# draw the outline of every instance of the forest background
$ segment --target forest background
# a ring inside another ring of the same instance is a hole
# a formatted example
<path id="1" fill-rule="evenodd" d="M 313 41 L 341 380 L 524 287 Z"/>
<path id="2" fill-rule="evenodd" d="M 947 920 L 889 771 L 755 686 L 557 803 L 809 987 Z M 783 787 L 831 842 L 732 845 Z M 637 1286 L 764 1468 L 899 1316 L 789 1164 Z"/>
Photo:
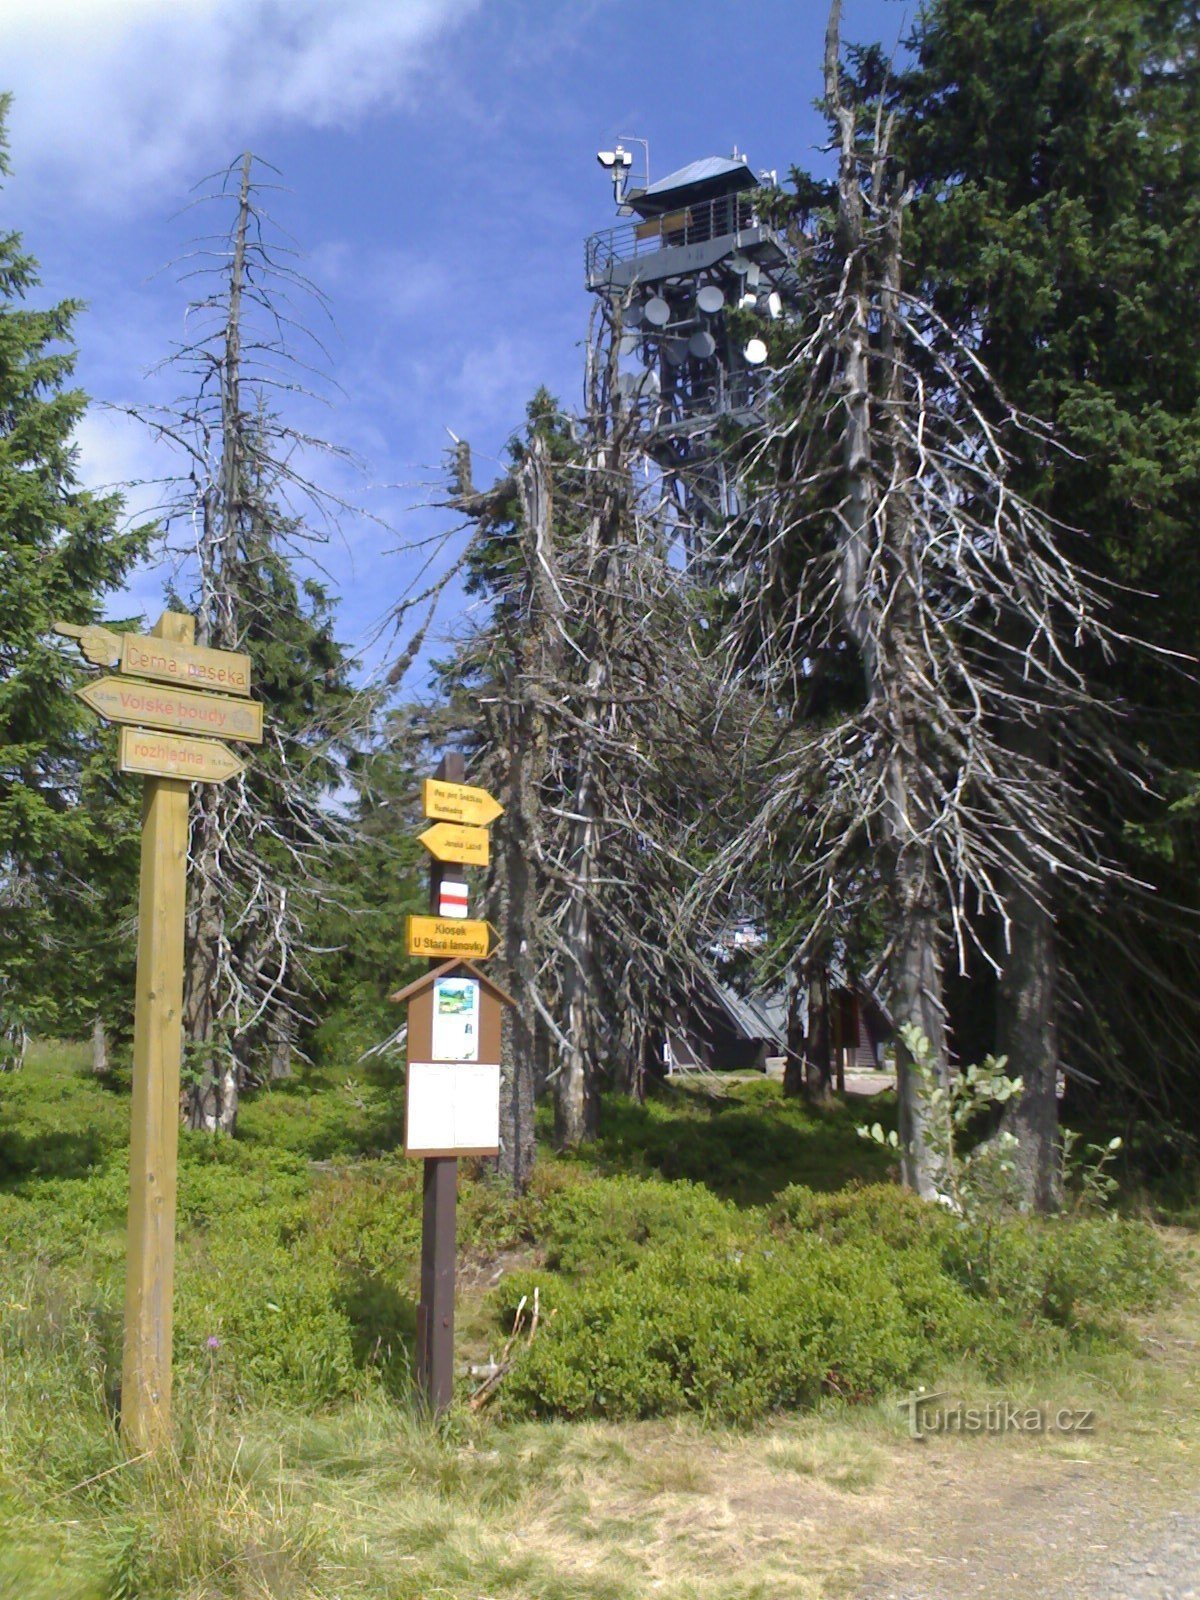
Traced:
<path id="1" fill-rule="evenodd" d="M 1136 1347 L 1128 1318 L 1157 1306 L 1175 1279 L 1162 1238 L 1138 1219 L 1101 1213 L 1116 1171 L 1123 1205 L 1193 1219 L 1197 1080 L 1194 484 L 1200 411 L 1197 10 L 1182 0 L 940 0 L 909 21 L 904 46 L 845 44 L 825 7 L 801 75 L 780 51 L 781 106 L 813 98 L 813 158 L 782 159 L 760 203 L 797 247 L 797 312 L 766 331 L 773 400 L 758 423 L 721 436 L 751 511 L 701 523 L 644 459 L 645 410 L 618 383 L 622 306 L 588 317 L 571 262 L 603 203 L 553 251 L 512 227 L 530 269 L 504 330 L 536 324 L 540 282 L 567 284 L 559 382 L 487 389 L 510 343 L 459 367 L 463 393 L 503 393 L 502 449 L 461 425 L 404 525 L 362 479 L 339 426 L 362 398 L 330 386 L 322 273 L 272 221 L 276 175 L 243 157 L 196 190 L 158 375 L 99 425 L 77 383 L 83 312 L 38 284 L 37 213 L 0 241 L 0 1006 L 4 1037 L 1 1226 L 6 1244 L 0 1525 L 27 1593 L 77 1571 L 79 1594 L 250 1593 L 264 1549 L 304 1594 L 347 1559 L 344 1533 L 267 1510 L 221 1419 L 303 1458 L 322 1414 L 341 1462 L 407 1398 L 418 1183 L 398 1152 L 404 1068 L 387 995 L 407 980 L 402 919 L 425 902 L 416 781 L 453 747 L 506 806 L 478 893 L 501 934 L 494 967 L 519 1001 L 506 1048 L 503 1157 L 462 1175 L 463 1349 L 500 1377 L 411 1470 L 439 1477 L 443 1521 L 484 1407 L 508 1421 L 676 1416 L 741 1424 L 826 1403 L 857 1407 L 963 1363 L 977 1385 L 1055 1374 L 1125 1395 Z M 170 1474 L 124 1475 L 112 1419 L 125 1171 L 137 792 L 115 773 L 112 735 L 73 696 L 85 673 L 50 624 L 150 620 L 164 602 L 194 611 L 206 642 L 250 651 L 271 735 L 245 778 L 192 804 L 178 1346 L 185 1439 Z M 657 1081 L 664 1018 L 686 1013 L 715 976 L 806 997 L 783 1087 L 754 1082 L 710 1099 Z M 831 1095 L 827 972 L 834 965 L 870 983 L 897 1022 L 898 1099 L 881 1098 L 875 1139 Z M 460 276 L 461 211 L 426 276 L 470 308 L 435 343 L 471 342 L 505 290 Z M 139 428 L 152 443 L 122 502 L 87 471 L 88 449 Z M 454 1537 L 400 1539 L 416 1585 L 453 1586 Z M 556 1555 L 524 1565 L 498 1553 L 488 1580 L 496 1593 L 556 1592 Z M 503 215 L 557 215 L 520 155 Z M 46 1532 L 44 1496 L 79 1494 L 87 1515 Z M 763 937 L 753 957 L 722 960 L 728 928 L 751 921 Z M 342 562 L 374 540 L 380 553 L 350 591 Z M 398 384 L 433 409 L 415 358 Z M 642 1570 L 613 1579 L 597 1593 L 639 1592 Z"/>

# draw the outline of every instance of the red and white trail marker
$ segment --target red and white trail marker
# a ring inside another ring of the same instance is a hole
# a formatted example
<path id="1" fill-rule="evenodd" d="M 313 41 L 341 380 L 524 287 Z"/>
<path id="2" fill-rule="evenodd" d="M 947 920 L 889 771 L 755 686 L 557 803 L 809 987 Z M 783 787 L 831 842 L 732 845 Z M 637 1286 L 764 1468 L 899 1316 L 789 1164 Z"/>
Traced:
<path id="1" fill-rule="evenodd" d="M 439 886 L 439 898 L 438 915 L 442 917 L 463 918 L 468 917 L 468 888 L 466 883 L 443 878 Z"/>

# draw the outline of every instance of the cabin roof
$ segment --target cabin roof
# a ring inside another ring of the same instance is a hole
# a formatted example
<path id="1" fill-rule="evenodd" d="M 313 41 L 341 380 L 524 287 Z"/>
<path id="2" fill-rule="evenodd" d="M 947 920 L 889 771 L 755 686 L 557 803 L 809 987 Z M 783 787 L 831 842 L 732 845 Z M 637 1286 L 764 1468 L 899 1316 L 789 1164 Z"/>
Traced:
<path id="1" fill-rule="evenodd" d="M 627 203 L 642 216 L 652 216 L 679 206 L 757 187 L 759 182 L 744 161 L 715 156 L 699 159 L 658 180 L 643 190 L 632 190 L 626 196 Z"/>

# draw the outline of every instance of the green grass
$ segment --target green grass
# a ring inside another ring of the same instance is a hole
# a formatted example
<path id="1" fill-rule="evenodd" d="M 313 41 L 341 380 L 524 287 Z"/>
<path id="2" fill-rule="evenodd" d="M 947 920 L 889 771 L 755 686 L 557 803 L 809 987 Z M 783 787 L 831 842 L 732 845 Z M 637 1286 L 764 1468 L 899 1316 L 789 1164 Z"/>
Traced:
<path id="1" fill-rule="evenodd" d="M 570 1160 L 542 1153 L 531 1194 L 516 1202 L 466 1162 L 461 1179 L 459 1357 L 480 1359 L 503 1344 L 518 1294 L 538 1288 L 543 1324 L 488 1410 L 430 1430 L 413 1420 L 409 1388 L 419 1244 L 420 1166 L 395 1155 L 401 1112 L 395 1072 L 312 1075 L 246 1101 L 237 1140 L 182 1136 L 176 1313 L 177 1455 L 128 1465 L 116 1434 L 128 1120 L 127 1084 L 94 1080 L 79 1048 L 37 1045 L 24 1072 L 0 1077 L 0 1599 L 162 1600 L 177 1597 L 611 1596 L 815 1595 L 783 1544 L 760 1532 L 749 1556 L 722 1534 L 707 1556 L 695 1551 L 688 1503 L 719 1495 L 732 1472 L 758 1484 L 765 1505 L 800 1478 L 850 1496 L 871 1492 L 889 1433 L 873 1400 L 935 1368 L 961 1369 L 964 1382 L 1031 1381 L 1030 1374 L 1138 1371 L 1126 1313 L 1154 1301 L 1166 1280 L 1152 1232 L 1134 1223 L 1019 1224 L 984 1241 L 885 1184 L 886 1156 L 856 1136 L 854 1110 L 814 1111 L 757 1082 L 718 1098 L 671 1087 L 643 1105 L 607 1101 L 601 1140 Z M 782 1417 L 762 1439 L 746 1423 Z M 618 1427 L 606 1417 L 659 1419 Z"/>

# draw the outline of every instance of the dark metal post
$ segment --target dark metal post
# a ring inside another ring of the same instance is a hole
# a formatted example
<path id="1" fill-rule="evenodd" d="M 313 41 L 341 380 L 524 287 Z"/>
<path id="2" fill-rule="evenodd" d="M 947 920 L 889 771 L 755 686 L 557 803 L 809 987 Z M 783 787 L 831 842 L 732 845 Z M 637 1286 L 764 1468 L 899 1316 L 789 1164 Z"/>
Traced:
<path id="1" fill-rule="evenodd" d="M 422 1239 L 420 1293 L 417 1320 L 417 1389 L 423 1405 L 432 1416 L 441 1416 L 451 1404 L 453 1393 L 454 1314 L 456 1259 L 457 1160 L 451 1157 L 434 1157 L 424 1161 Z M 460 867 L 430 858 L 430 912 L 436 916 L 440 908 L 439 892 L 443 874 L 462 871 Z M 465 778 L 465 760 L 459 752 L 445 755 L 435 775 L 441 780 L 461 783 Z M 431 968 L 442 964 L 442 957 L 431 960 Z"/>

